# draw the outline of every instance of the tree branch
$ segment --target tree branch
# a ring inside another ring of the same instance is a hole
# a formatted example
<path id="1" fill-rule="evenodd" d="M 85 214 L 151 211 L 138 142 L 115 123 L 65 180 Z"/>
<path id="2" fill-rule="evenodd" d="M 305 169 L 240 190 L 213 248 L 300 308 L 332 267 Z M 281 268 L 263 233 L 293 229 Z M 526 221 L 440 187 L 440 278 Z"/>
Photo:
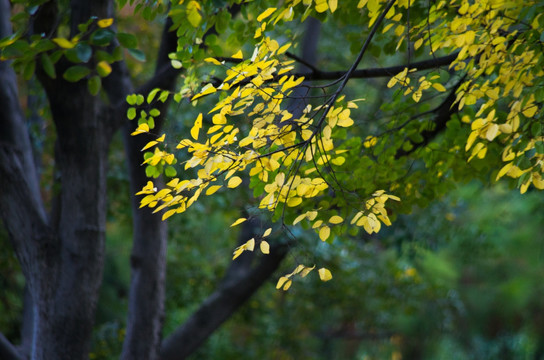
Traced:
<path id="1" fill-rule="evenodd" d="M 409 150 L 400 149 L 395 156 L 396 159 L 409 155 L 418 149 L 425 146 L 435 138 L 441 132 L 446 129 L 447 122 L 450 120 L 453 115 L 459 111 L 457 106 L 454 106 L 456 99 L 456 92 L 459 87 L 464 81 L 466 76 L 457 82 L 448 95 L 440 105 L 431 111 L 434 115 L 433 124 L 434 124 L 434 128 L 430 130 L 425 130 L 420 133 L 423 138 L 423 141 L 416 143 L 412 142 L 413 147 Z"/>
<path id="2" fill-rule="evenodd" d="M 405 68 L 412 69 L 417 69 L 418 71 L 427 70 L 451 64 L 457 57 L 458 52 L 445 56 L 412 63 L 404 64 L 383 68 L 374 68 L 354 70 L 351 74 L 349 78 L 366 78 L 389 77 L 393 76 L 404 70 Z M 296 73 L 295 76 L 304 76 L 306 80 L 312 81 L 323 80 L 335 80 L 340 78 L 345 75 L 348 71 L 322 71 L 314 68 L 309 72 Z M 305 63 L 302 63 L 306 66 L 309 66 Z"/>
<path id="3" fill-rule="evenodd" d="M 288 251 L 288 246 L 284 244 L 277 244 L 272 246 L 270 254 L 258 257 L 255 253 L 244 253 L 232 263 L 215 291 L 204 301 L 200 307 L 185 323 L 166 338 L 162 343 L 160 354 L 160 360 L 179 360 L 184 359 L 191 354 L 219 327 L 259 289 L 278 267 Z M 240 238 L 242 242 L 258 234 L 254 221 L 247 221 L 244 225 Z"/>
<path id="4" fill-rule="evenodd" d="M 22 360 L 22 358 L 19 354 L 16 349 L 2 333 L 0 333 L 0 359 L 5 360 Z"/>

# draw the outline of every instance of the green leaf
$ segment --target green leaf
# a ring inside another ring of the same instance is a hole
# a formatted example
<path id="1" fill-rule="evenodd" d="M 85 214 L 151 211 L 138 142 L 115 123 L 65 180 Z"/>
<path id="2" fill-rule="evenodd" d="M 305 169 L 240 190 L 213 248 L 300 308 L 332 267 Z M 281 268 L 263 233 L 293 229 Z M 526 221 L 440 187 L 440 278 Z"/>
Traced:
<path id="1" fill-rule="evenodd" d="M 141 62 L 145 62 L 146 60 L 146 58 L 145 53 L 138 49 L 130 48 L 128 49 L 127 49 L 130 55 L 136 60 Z"/>
<path id="2" fill-rule="evenodd" d="M 122 47 L 129 48 L 136 48 L 138 44 L 137 38 L 134 35 L 126 33 L 117 33 L 117 38 Z"/>
<path id="3" fill-rule="evenodd" d="M 91 59 L 92 53 L 92 49 L 88 44 L 84 43 L 78 43 L 75 48 L 77 56 L 78 57 L 80 61 L 85 63 L 89 61 Z"/>
<path id="4" fill-rule="evenodd" d="M 114 33 L 110 30 L 106 29 L 97 29 L 91 36 L 91 43 L 95 45 L 102 46 L 108 46 L 114 37 Z"/>
<path id="5" fill-rule="evenodd" d="M 56 73 L 54 65 L 51 59 L 47 53 L 43 53 L 41 56 L 41 61 L 42 67 L 44 71 L 50 78 L 55 79 L 56 77 Z"/>
<path id="6" fill-rule="evenodd" d="M 159 88 L 155 88 L 149 93 L 146 100 L 148 104 L 152 104 L 151 103 L 154 99 L 156 95 L 160 90 Z"/>
<path id="7" fill-rule="evenodd" d="M 84 66 L 78 65 L 76 65 L 69 68 L 64 72 L 63 77 L 66 80 L 70 82 L 76 82 L 82 79 L 90 73 L 90 69 Z"/>
<path id="8" fill-rule="evenodd" d="M 136 109 L 134 107 L 130 107 L 129 109 L 128 107 L 127 113 L 127 117 L 129 120 L 133 120 L 136 116 Z"/>
<path id="9" fill-rule="evenodd" d="M 97 72 L 100 77 L 105 77 L 109 75 L 111 73 L 112 69 L 109 63 L 105 61 L 101 61 L 97 64 L 96 69 Z"/>
<path id="10" fill-rule="evenodd" d="M 537 141 L 536 143 L 535 141 L 535 146 L 536 152 L 540 154 L 544 154 L 544 142 L 542 141 Z"/>
<path id="11" fill-rule="evenodd" d="M 178 174 L 177 173 L 176 169 L 172 166 L 167 166 L 164 171 L 166 176 L 169 177 L 174 177 Z"/>
<path id="12" fill-rule="evenodd" d="M 148 165 L 147 164 L 145 171 L 147 177 L 152 177 L 154 176 L 156 172 L 156 168 L 154 166 Z"/>
<path id="13" fill-rule="evenodd" d="M 88 89 L 91 94 L 91 95 L 95 96 L 99 93 L 101 86 L 101 80 L 99 76 L 95 75 L 96 76 L 92 76 L 88 81 L 87 86 L 88 84 Z"/>
<path id="14" fill-rule="evenodd" d="M 216 22 L 215 27 L 218 33 L 220 34 L 226 31 L 230 22 L 231 18 L 231 14 L 228 11 L 224 10 L 218 15 Z"/>
<path id="15" fill-rule="evenodd" d="M 36 64 L 34 60 L 31 60 L 25 64 L 23 72 L 23 76 L 25 80 L 28 80 L 33 76 L 35 69 Z"/>
<path id="16" fill-rule="evenodd" d="M 137 95 L 135 94 L 130 94 L 132 95 L 127 95 L 126 100 L 129 105 L 135 105 L 137 100 Z"/>

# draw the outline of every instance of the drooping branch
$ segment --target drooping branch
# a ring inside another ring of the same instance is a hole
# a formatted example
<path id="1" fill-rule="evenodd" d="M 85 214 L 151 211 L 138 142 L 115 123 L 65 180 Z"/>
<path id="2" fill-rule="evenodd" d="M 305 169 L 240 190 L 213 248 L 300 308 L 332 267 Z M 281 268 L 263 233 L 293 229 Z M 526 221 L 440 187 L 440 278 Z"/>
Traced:
<path id="1" fill-rule="evenodd" d="M 161 343 L 160 360 L 181 360 L 192 354 L 206 339 L 255 293 L 260 286 L 271 276 L 281 263 L 288 251 L 288 245 L 280 243 L 272 245 L 270 254 L 262 256 L 246 252 L 232 262 L 225 275 L 216 289 L 191 316 L 185 323 L 171 334 Z M 240 236 L 240 242 L 245 242 L 250 238 L 259 234 L 257 225 L 255 221 L 246 221 Z"/>

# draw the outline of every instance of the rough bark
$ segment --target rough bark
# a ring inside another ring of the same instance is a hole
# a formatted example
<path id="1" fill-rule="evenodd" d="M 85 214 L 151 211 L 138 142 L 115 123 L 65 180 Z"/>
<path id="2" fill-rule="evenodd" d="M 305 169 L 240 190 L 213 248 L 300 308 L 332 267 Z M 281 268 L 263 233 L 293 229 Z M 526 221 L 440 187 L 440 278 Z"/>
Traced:
<path id="1" fill-rule="evenodd" d="M 167 234 L 167 223 L 161 220 L 161 213 L 155 214 L 148 208 L 139 209 L 139 197 L 132 196 L 133 229 L 134 233 L 131 257 L 131 281 L 126 335 L 123 345 L 122 359 L 131 360 L 152 360 L 157 358 L 161 339 L 164 311 Z M 165 25 L 158 56 L 157 69 L 154 76 L 141 90 L 145 94 L 156 87 L 167 90 L 173 90 L 176 80 L 176 75 L 180 72 L 171 67 L 168 54 L 175 51 L 177 43 L 177 38 L 174 33 L 168 31 L 172 21 L 168 19 Z M 145 167 L 141 165 L 142 161 L 142 154 L 141 150 L 150 139 L 147 135 L 141 135 L 134 137 L 130 135 L 136 126 L 134 121 L 125 125 L 123 129 L 124 140 L 130 177 L 130 190 L 133 195 L 140 190 L 149 180 L 145 173 Z M 162 115 L 156 119 L 156 131 L 160 131 L 167 109 L 168 102 L 157 104 Z"/>
<path id="2" fill-rule="evenodd" d="M 46 215 L 39 191 L 36 171 L 31 157 L 32 151 L 26 126 L 18 102 L 15 75 L 7 63 L 2 63 L 0 71 L 1 81 L 0 100 L 8 107 L 0 120 L 3 129 L 0 149 L 2 161 L 0 167 L 1 200 L 0 211 L 29 285 L 34 305 L 33 344 L 31 358 L 36 359 L 85 359 L 88 355 L 95 307 L 102 276 L 106 204 L 106 157 L 111 135 L 105 131 L 108 120 L 98 97 L 93 97 L 88 93 L 85 82 L 69 83 L 60 78 L 50 79 L 38 72 L 38 77 L 46 92 L 56 127 L 58 140 L 55 159 L 60 177 L 61 187 L 59 198 L 58 216 L 52 216 L 53 223 Z M 108 16 L 112 6 L 110 1 L 71 1 L 73 19 L 87 20 L 92 16 L 103 18 Z M 48 33 L 55 30 L 46 28 L 51 24 L 50 11 L 38 12 L 36 19 L 36 28 Z M 1 31 L 5 32 L 9 24 L 9 2 L 2 0 Z M 43 8 L 50 9 L 55 7 L 54 2 L 48 2 Z M 58 73 L 62 73 L 63 64 L 61 60 L 58 64 Z M 73 29 L 78 21 L 73 21 Z"/>

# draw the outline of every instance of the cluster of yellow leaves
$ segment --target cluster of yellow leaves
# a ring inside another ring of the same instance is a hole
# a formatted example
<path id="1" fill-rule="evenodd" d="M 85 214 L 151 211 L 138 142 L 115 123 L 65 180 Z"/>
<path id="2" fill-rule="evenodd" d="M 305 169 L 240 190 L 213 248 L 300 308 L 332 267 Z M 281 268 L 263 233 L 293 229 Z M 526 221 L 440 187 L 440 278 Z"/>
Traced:
<path id="1" fill-rule="evenodd" d="M 410 72 L 414 72 L 417 70 L 415 68 L 411 69 L 405 68 L 403 71 L 391 78 L 387 84 L 388 88 L 391 88 L 397 84 L 401 84 L 405 88 L 404 96 L 408 95 L 412 92 L 412 98 L 415 102 L 419 102 L 421 98 L 424 91 L 430 89 L 431 87 L 440 92 L 445 92 L 446 88 L 440 83 L 435 81 L 441 77 L 438 75 L 433 75 L 429 77 L 425 76 L 419 76 L 418 83 L 417 87 L 410 84 L 411 80 L 412 79 L 408 76 Z"/>
<path id="2" fill-rule="evenodd" d="M 205 61 L 226 72 L 221 84 L 207 84 L 191 98 L 193 102 L 207 96 L 218 96 L 218 100 L 208 114 L 198 114 L 189 132 L 190 136 L 179 141 L 175 149 L 187 151 L 189 158 L 183 164 L 185 170 L 192 168 L 196 169 L 196 177 L 191 179 L 172 178 L 160 191 L 150 182 L 137 194 L 142 195 L 141 206 L 153 208 L 155 213 L 164 209 L 163 219 L 185 211 L 202 195 L 212 195 L 223 187 L 236 188 L 242 184 L 242 173 L 249 172 L 249 176 L 257 178 L 266 185 L 258 207 L 272 211 L 279 207 L 299 207 L 306 199 L 314 199 L 324 194 L 330 185 L 323 177 L 323 169 L 331 170 L 344 164 L 347 160 L 342 154 L 349 150 L 334 142 L 337 128 L 348 128 L 354 124 L 350 111 L 358 106 L 353 102 L 334 97 L 316 107 L 309 105 L 296 117 L 285 104 L 295 88 L 301 85 L 305 78 L 289 74 L 294 68 L 293 62 L 282 57 L 292 44 L 282 44 L 264 35 L 268 24 L 293 17 L 288 9 L 269 8 L 256 17 L 259 25 L 254 36 L 259 41 L 249 59 L 240 50 L 231 56 L 238 62 L 230 68 L 216 58 L 206 58 Z M 382 223 L 391 225 L 384 205 L 388 199 L 400 200 L 380 189 L 361 206 L 365 208 L 351 217 L 351 225 L 362 227 L 369 233 L 379 232 Z M 306 212 L 295 220 L 295 224 L 307 218 L 323 242 L 329 239 L 332 227 L 344 225 L 345 219 L 339 215 L 330 216 L 330 209 L 319 209 Z M 164 135 L 146 144 L 143 150 L 156 146 L 154 151 L 143 162 L 150 165 L 173 164 L 176 157 L 161 146 Z M 265 239 L 273 230 L 269 227 L 260 238 L 253 238 L 233 250 L 233 260 L 246 251 L 254 251 L 257 241 L 263 254 L 268 254 L 271 248 Z M 292 273 L 282 277 L 278 283 L 278 288 L 288 289 L 294 275 L 305 276 L 315 268 L 299 265 Z M 303 0 L 305 6 L 315 5 L 315 11 L 335 10 L 338 2 L 319 0 L 314 2 Z M 321 280 L 328 281 L 333 277 L 328 269 L 323 268 L 318 271 Z M 150 132 L 146 122 L 142 121 L 132 135 Z M 376 146 L 377 138 L 370 137 L 365 140 L 365 147 Z M 240 218 L 230 226 L 237 226 L 248 219 Z M 289 4 L 293 6 L 301 1 L 294 0 Z M 138 105 L 138 97 L 133 101 Z"/>
<path id="3" fill-rule="evenodd" d="M 359 227 L 363 227 L 367 234 L 378 233 L 381 228 L 381 223 L 390 227 L 391 223 L 384 205 L 389 199 L 399 201 L 401 200 L 393 195 L 386 194 L 384 190 L 380 190 L 373 193 L 371 197 L 364 202 L 364 210 L 359 211 L 350 219 L 350 225 L 354 225 Z M 331 227 L 336 226 L 340 226 L 344 224 L 346 220 L 341 215 L 333 215 L 326 219 L 318 218 L 319 210 L 311 210 L 299 215 L 293 222 L 293 226 L 301 221 L 306 219 L 312 224 L 312 228 L 317 231 L 321 240 L 324 241 L 328 240 L 331 234 Z"/>
<path id="4" fill-rule="evenodd" d="M 294 89 L 305 79 L 287 74 L 293 69 L 292 60 L 280 61 L 278 56 L 282 54 L 290 47 L 289 43 L 281 46 L 273 39 L 263 36 L 249 60 L 244 60 L 241 50 L 232 57 L 243 61 L 226 70 L 226 76 L 219 86 L 208 84 L 197 94 L 192 97 L 192 101 L 219 92 L 225 94 L 210 112 L 211 123 L 203 137 L 202 132 L 205 123 L 203 114 L 199 114 L 190 131 L 191 138 L 181 139 L 176 149 L 186 149 L 192 157 L 184 163 L 184 169 L 197 168 L 197 178 L 182 180 L 175 178 L 167 184 L 166 188 L 154 194 L 148 194 L 141 205 L 152 207 L 157 211 L 169 208 L 163 215 L 164 220 L 173 214 L 183 212 L 197 200 L 201 194 L 211 195 L 224 186 L 235 188 L 243 182 L 236 174 L 249 168 L 249 176 L 256 176 L 266 184 L 265 189 L 266 195 L 261 199 L 260 207 L 273 211 L 280 203 L 292 207 L 299 205 L 306 198 L 316 197 L 329 187 L 320 175 L 317 167 L 330 164 L 341 166 L 346 160 L 340 154 L 347 150 L 335 150 L 332 131 L 337 127 L 349 127 L 355 123 L 350 116 L 350 109 L 357 106 L 349 101 L 347 107 L 323 105 L 315 108 L 308 106 L 298 120 L 282 105 Z M 146 159 L 145 163 L 153 165 L 163 161 L 170 165 L 174 155 L 156 148 L 154 154 Z M 240 119 L 242 115 L 251 117 L 251 127 L 248 132 L 236 118 Z M 303 161 L 315 165 L 305 169 L 304 176 L 297 175 L 295 171 Z M 272 15 L 275 11 L 268 10 L 259 15 L 258 19 L 278 20 Z M 224 68 L 224 64 L 213 58 L 207 58 L 205 61 Z M 316 115 L 326 111 L 325 121 L 315 122 Z M 144 122 L 133 134 L 148 132 Z M 147 144 L 145 149 L 160 143 L 160 138 Z"/>
<path id="5" fill-rule="evenodd" d="M 520 190 L 523 194 L 532 183 L 538 189 L 544 189 L 544 158 L 541 134 L 529 133 L 528 128 L 539 122 L 542 104 L 535 101 L 534 92 L 535 81 L 544 75 L 540 60 L 542 53 L 539 43 L 525 41 L 522 33 L 541 29 L 542 13 L 535 16 L 529 25 L 520 21 L 522 12 L 528 7 L 539 5 L 534 1 L 485 0 L 473 2 L 465 0 L 441 0 L 431 5 L 426 19 L 412 26 L 409 33 L 397 26 L 394 33 L 400 38 L 399 45 L 408 35 L 416 50 L 425 45 L 430 49 L 430 55 L 436 56 L 436 52 L 442 50 L 446 53 L 458 51 L 458 56 L 451 66 L 455 70 L 466 74 L 466 80 L 458 87 L 456 100 L 460 110 L 467 106 L 479 106 L 474 118 L 463 117 L 464 122 L 471 124 L 471 133 L 467 140 L 465 149 L 469 153 L 469 161 L 474 158 L 485 159 L 489 142 L 499 142 L 503 148 L 503 160 L 508 163 L 498 172 L 497 180 L 505 175 L 520 179 Z M 417 87 L 410 85 L 410 69 L 405 69 L 389 81 L 388 88 L 399 84 L 405 88 L 404 96 L 411 94 L 414 101 L 419 102 L 423 91 L 432 88 L 440 92 L 446 91 L 446 87 L 436 81 L 439 76 L 430 74 L 419 78 Z M 385 1 L 375 0 L 360 0 L 358 7 L 366 6 L 370 22 L 375 21 Z M 512 147 L 521 140 L 527 140 L 527 145 L 513 152 Z M 519 168 L 520 159 L 528 157 L 531 163 Z M 387 14 L 392 20 L 402 18 L 392 10 Z M 508 108 L 506 112 L 496 111 L 499 106 Z M 384 28 L 384 33 L 393 28 L 390 24 Z M 397 3 L 399 8 L 404 5 Z"/>
<path id="6" fill-rule="evenodd" d="M 306 266 L 301 264 L 299 264 L 294 271 L 281 277 L 278 281 L 276 287 L 278 289 L 282 289 L 286 291 L 291 287 L 292 283 L 292 277 L 296 275 L 300 276 L 302 278 L 306 277 L 314 268 L 315 270 L 315 265 L 311 267 Z M 325 282 L 332 279 L 332 275 L 329 269 L 325 268 L 319 268 L 318 272 L 320 279 Z"/>
<path id="7" fill-rule="evenodd" d="M 233 260 L 239 256 L 245 251 L 253 251 L 255 244 L 255 238 L 252 238 L 242 245 L 236 248 L 233 254 Z M 261 237 L 260 244 L 260 249 L 263 254 L 270 254 L 270 246 L 268 242 L 264 239 L 270 235 L 272 231 L 272 228 L 268 228 Z M 236 221 L 233 225 L 238 224 L 246 220 L 245 218 L 241 218 Z"/>

